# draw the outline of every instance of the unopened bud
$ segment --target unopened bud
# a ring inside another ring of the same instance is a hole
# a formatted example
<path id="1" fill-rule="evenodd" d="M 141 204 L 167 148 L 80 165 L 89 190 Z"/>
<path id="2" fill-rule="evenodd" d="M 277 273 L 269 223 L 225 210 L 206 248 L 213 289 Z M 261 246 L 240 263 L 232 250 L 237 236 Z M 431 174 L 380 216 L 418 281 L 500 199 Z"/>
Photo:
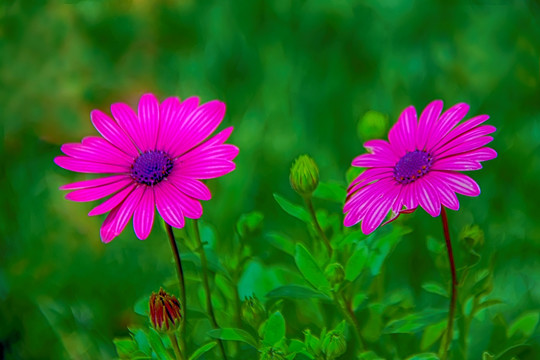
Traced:
<path id="1" fill-rule="evenodd" d="M 342 355 L 346 352 L 347 347 L 346 340 L 344 334 L 340 331 L 333 330 L 328 332 L 325 337 L 323 341 L 322 347 L 324 354 L 325 352 L 327 360 L 332 360 Z"/>
<path id="2" fill-rule="evenodd" d="M 333 289 L 333 287 L 342 283 L 345 278 L 345 273 L 344 269 L 342 265 L 338 263 L 331 263 L 326 267 L 325 271 L 325 275 Z"/>
<path id="3" fill-rule="evenodd" d="M 256 330 L 259 328 L 260 324 L 264 321 L 266 317 L 266 313 L 265 309 L 258 299 L 255 295 L 246 297 L 246 298 L 242 304 L 242 317 L 246 323 L 250 325 Z"/>
<path id="4" fill-rule="evenodd" d="M 319 183 L 319 170 L 314 160 L 309 155 L 301 155 L 296 159 L 291 168 L 290 173 L 290 182 L 293 189 L 303 197 L 310 196 L 317 187 Z"/>
<path id="5" fill-rule="evenodd" d="M 149 314 L 150 320 L 154 328 L 159 332 L 165 333 L 174 331 L 179 328 L 182 321 L 182 315 L 180 302 L 178 300 L 174 295 L 170 295 L 161 288 L 157 294 L 153 292 L 149 300 L 149 307 L 150 309 Z"/>

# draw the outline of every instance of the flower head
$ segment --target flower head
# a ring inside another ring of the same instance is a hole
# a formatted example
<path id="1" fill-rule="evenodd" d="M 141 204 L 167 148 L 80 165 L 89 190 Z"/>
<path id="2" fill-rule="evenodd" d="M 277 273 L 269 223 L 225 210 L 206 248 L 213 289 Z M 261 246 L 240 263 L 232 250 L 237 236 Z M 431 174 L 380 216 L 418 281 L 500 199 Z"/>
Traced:
<path id="1" fill-rule="evenodd" d="M 232 126 L 207 139 L 222 121 L 225 111 L 225 104 L 216 100 L 200 105 L 197 96 L 181 101 L 176 97 L 167 98 L 160 104 L 153 94 L 146 94 L 141 97 L 136 113 L 127 104 L 119 103 L 111 105 L 112 118 L 99 110 L 91 111 L 91 121 L 102 137 L 93 136 L 84 138 L 81 143 L 64 144 L 61 149 L 66 156 L 57 156 L 54 163 L 68 170 L 85 173 L 112 174 L 105 177 L 64 185 L 59 189 L 72 191 L 65 196 L 68 200 L 87 202 L 109 197 L 89 212 L 90 216 L 108 213 L 100 231 L 102 242 L 109 242 L 121 233 L 132 216 L 136 236 L 140 239 L 147 239 L 153 225 L 155 208 L 167 223 L 173 227 L 182 228 L 185 222 L 184 217 L 195 219 L 201 217 L 203 210 L 200 201 L 212 198 L 209 189 L 201 180 L 222 176 L 236 169 L 233 160 L 238 155 L 238 147 L 225 143 L 232 131 Z"/>
<path id="2" fill-rule="evenodd" d="M 149 300 L 149 315 L 152 326 L 158 331 L 166 333 L 178 329 L 181 323 L 182 319 L 181 307 L 180 303 L 176 297 L 167 293 L 161 287 L 157 295 L 153 292 Z"/>
<path id="3" fill-rule="evenodd" d="M 469 105 L 462 103 L 455 105 L 442 114 L 443 102 L 437 99 L 428 105 L 417 120 L 417 113 L 413 106 L 406 108 L 390 131 L 388 137 L 389 141 L 379 140 L 370 140 L 363 144 L 369 153 L 358 156 L 353 160 L 352 165 L 367 168 L 349 185 L 344 208 L 346 226 L 352 226 L 361 221 L 361 229 L 366 234 L 373 232 L 381 223 L 391 209 L 394 220 L 401 213 L 413 212 L 419 205 L 435 218 L 441 213 L 441 205 L 454 210 L 460 208 L 456 193 L 471 196 L 477 196 L 481 193 L 478 184 L 470 177 L 459 172 L 482 169 L 481 162 L 495 158 L 497 154 L 492 148 L 483 147 L 494 139 L 488 135 L 496 131 L 495 127 L 488 125 L 482 125 L 490 116 L 480 115 L 460 123 L 469 110 Z"/>
<path id="4" fill-rule="evenodd" d="M 302 196 L 310 196 L 317 187 L 319 183 L 319 170 L 314 160 L 308 155 L 300 155 L 294 162 L 290 171 L 290 182 L 291 186 L 296 192 Z"/>

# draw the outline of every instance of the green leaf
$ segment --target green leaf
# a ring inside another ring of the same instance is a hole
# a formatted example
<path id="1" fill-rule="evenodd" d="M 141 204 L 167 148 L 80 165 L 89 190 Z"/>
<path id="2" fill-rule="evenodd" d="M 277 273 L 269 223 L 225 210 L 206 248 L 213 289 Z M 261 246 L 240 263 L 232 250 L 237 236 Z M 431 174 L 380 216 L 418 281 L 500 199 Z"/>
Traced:
<path id="1" fill-rule="evenodd" d="M 129 330 L 133 335 L 133 337 L 139 349 L 144 353 L 148 355 L 152 355 L 152 348 L 150 342 L 148 338 L 148 334 L 144 330 L 139 328 L 140 329 L 129 329 Z"/>
<path id="2" fill-rule="evenodd" d="M 294 204 L 276 193 L 273 194 L 275 199 L 283 210 L 292 216 L 297 218 L 309 224 L 311 223 L 311 219 L 307 211 L 301 206 Z"/>
<path id="3" fill-rule="evenodd" d="M 324 289 L 329 289 L 330 285 L 323 272 L 317 264 L 314 259 L 310 252 L 301 244 L 296 244 L 295 258 L 296 264 L 299 270 L 307 281 L 313 286 L 317 289 L 321 290 Z"/>
<path id="4" fill-rule="evenodd" d="M 342 185 L 335 183 L 319 182 L 317 189 L 313 192 L 313 197 L 326 200 L 334 201 L 341 204 L 343 203 L 346 197 L 346 191 Z"/>
<path id="5" fill-rule="evenodd" d="M 270 346 L 274 346 L 281 340 L 285 337 L 286 326 L 285 325 L 285 321 L 281 313 L 278 311 L 273 313 L 266 322 L 264 329 L 263 336 L 263 341 L 266 345 Z"/>
<path id="6" fill-rule="evenodd" d="M 266 297 L 271 298 L 277 298 L 300 299 L 304 299 L 315 298 L 327 300 L 332 300 L 328 296 L 320 292 L 308 287 L 299 285 L 285 285 L 276 288 L 267 293 Z"/>
<path id="7" fill-rule="evenodd" d="M 429 251 L 435 254 L 442 254 L 445 250 L 445 246 L 444 242 L 440 241 L 435 238 L 431 236 L 427 238 L 427 247 Z"/>
<path id="8" fill-rule="evenodd" d="M 423 353 L 419 354 L 416 354 L 409 357 L 405 360 L 439 360 L 439 358 L 437 354 L 433 353 Z"/>
<path id="9" fill-rule="evenodd" d="M 427 326 L 424 331 L 422 337 L 420 345 L 420 350 L 426 350 L 432 346 L 442 335 L 445 331 L 447 323 L 446 318 L 438 323 Z"/>
<path id="10" fill-rule="evenodd" d="M 149 330 L 148 337 L 149 342 L 153 350 L 156 354 L 158 358 L 158 359 L 167 360 L 172 360 L 172 359 L 170 355 L 166 350 L 160 336 L 154 329 L 150 328 Z"/>
<path id="11" fill-rule="evenodd" d="M 389 334 L 402 333 L 415 333 L 419 331 L 429 325 L 442 320 L 446 316 L 447 310 L 442 310 L 429 309 L 421 312 L 417 313 L 410 314 L 400 319 L 390 321 L 384 329 L 383 333 Z"/>
<path id="12" fill-rule="evenodd" d="M 189 358 L 189 360 L 196 360 L 205 353 L 207 352 L 216 346 L 217 343 L 215 342 L 211 342 L 202 346 L 193 353 Z"/>
<path id="13" fill-rule="evenodd" d="M 116 348 L 117 353 L 120 358 L 127 357 L 134 352 L 138 350 L 138 347 L 136 343 L 130 338 L 114 338 L 113 342 Z"/>
<path id="14" fill-rule="evenodd" d="M 367 264 L 369 267 L 372 275 L 375 276 L 379 274 L 383 264 L 385 260 L 390 253 L 401 240 L 403 235 L 409 231 L 404 228 L 394 225 L 392 228 L 391 232 L 387 233 L 379 238 L 374 237 L 371 241 L 372 243 Z"/>
<path id="15" fill-rule="evenodd" d="M 293 241 L 289 238 L 284 235 L 274 232 L 272 232 L 267 234 L 265 238 L 267 239 L 269 243 L 278 249 L 294 257 L 295 251 L 295 245 Z"/>
<path id="16" fill-rule="evenodd" d="M 376 354 L 375 352 L 371 351 L 366 351 L 368 352 L 364 352 L 359 355 L 358 355 L 357 359 L 360 360 L 383 360 L 385 359 L 381 357 Z"/>
<path id="17" fill-rule="evenodd" d="M 365 244 L 361 243 L 357 248 L 353 254 L 349 259 L 346 265 L 345 272 L 345 279 L 352 282 L 360 275 L 365 266 L 368 259 L 368 249 Z"/>
<path id="18" fill-rule="evenodd" d="M 148 296 L 144 296 L 137 300 L 134 306 L 134 312 L 139 315 L 147 317 L 149 312 L 149 298 Z"/>
<path id="19" fill-rule="evenodd" d="M 540 317 L 540 312 L 530 312 L 521 316 L 517 319 L 509 326 L 507 334 L 508 338 L 512 338 L 515 334 L 521 336 L 525 338 L 529 338 L 533 333 L 539 321 Z"/>
<path id="20" fill-rule="evenodd" d="M 244 342 L 254 347 L 254 348 L 258 348 L 256 340 L 247 332 L 241 329 L 233 328 L 223 328 L 221 329 L 216 329 L 208 331 L 208 335 L 213 338 L 230 341 L 239 341 Z"/>
<path id="21" fill-rule="evenodd" d="M 423 289 L 431 293 L 433 293 L 448 298 L 448 293 L 446 289 L 442 287 L 443 286 L 436 282 L 425 282 L 422 286 Z"/>

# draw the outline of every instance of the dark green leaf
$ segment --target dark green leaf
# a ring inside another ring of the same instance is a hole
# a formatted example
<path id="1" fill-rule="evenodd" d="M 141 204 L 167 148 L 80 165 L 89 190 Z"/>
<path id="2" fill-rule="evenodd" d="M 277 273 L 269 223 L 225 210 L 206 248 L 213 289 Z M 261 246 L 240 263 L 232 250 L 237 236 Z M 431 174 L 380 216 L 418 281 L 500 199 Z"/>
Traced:
<path id="1" fill-rule="evenodd" d="M 137 350 L 138 350 L 138 347 L 136 343 L 130 338 L 114 338 L 113 342 L 116 348 L 117 353 L 120 358 L 126 357 Z"/>
<path id="2" fill-rule="evenodd" d="M 155 353 L 157 355 L 158 359 L 165 360 L 172 360 L 172 358 L 165 348 L 160 336 L 154 329 L 150 328 L 149 330 L 148 337 L 149 342 L 152 349 Z"/>
<path id="3" fill-rule="evenodd" d="M 422 338 L 420 344 L 420 350 L 426 350 L 432 346 L 442 335 L 445 331 L 447 323 L 447 319 L 443 319 L 443 320 L 435 324 L 430 325 L 426 327 L 423 333 Z"/>
<path id="4" fill-rule="evenodd" d="M 275 232 L 271 232 L 266 235 L 266 239 L 267 239 L 269 243 L 278 249 L 294 257 L 295 251 L 295 245 L 293 241 L 289 238 L 284 235 Z"/>
<path id="5" fill-rule="evenodd" d="M 439 360 L 439 358 L 437 354 L 433 353 L 423 353 L 419 354 L 416 354 L 409 357 L 405 360 Z"/>
<path id="6" fill-rule="evenodd" d="M 419 331 L 429 325 L 444 319 L 447 313 L 447 310 L 441 310 L 430 309 L 417 313 L 410 314 L 400 319 L 390 321 L 384 329 L 383 332 L 387 334 L 402 333 L 415 333 Z"/>
<path id="7" fill-rule="evenodd" d="M 310 252 L 301 244 L 296 244 L 295 258 L 296 264 L 298 268 L 306 280 L 317 289 L 321 290 L 324 289 L 329 289 L 330 285 L 319 266 L 318 266 Z"/>
<path id="8" fill-rule="evenodd" d="M 507 334 L 508 338 L 512 338 L 515 334 L 525 338 L 529 338 L 533 333 L 539 321 L 540 317 L 540 313 L 536 311 L 535 312 L 531 312 L 524 314 L 517 319 L 509 326 Z"/>
<path id="9" fill-rule="evenodd" d="M 258 229 L 261 225 L 265 215 L 259 212 L 255 211 L 246 214 L 242 214 L 236 225 L 237 230 L 241 237 L 244 237 L 250 233 Z"/>
<path id="10" fill-rule="evenodd" d="M 307 223 L 311 223 L 311 219 L 308 213 L 304 207 L 294 204 L 276 193 L 273 194 L 275 199 L 283 210 L 292 216 L 297 218 Z"/>
<path id="11" fill-rule="evenodd" d="M 438 283 L 434 282 L 427 282 L 423 284 L 422 283 L 422 288 L 428 292 L 443 296 L 448 298 L 448 294 L 447 290 Z"/>
<path id="12" fill-rule="evenodd" d="M 354 281 L 361 273 L 365 266 L 368 259 L 368 248 L 362 242 L 356 249 L 352 256 L 349 259 L 346 265 L 345 272 L 345 279 L 349 281 Z"/>
<path id="13" fill-rule="evenodd" d="M 322 293 L 311 288 L 299 285 L 285 285 L 274 289 L 269 292 L 265 297 L 272 298 L 278 298 L 301 299 L 317 298 L 320 299 L 331 300 L 328 296 Z"/>
<path id="14" fill-rule="evenodd" d="M 314 191 L 313 196 L 317 198 L 333 201 L 337 202 L 341 204 L 344 202 L 346 195 L 346 191 L 342 185 L 335 183 L 320 182 L 316 190 Z"/>
<path id="15" fill-rule="evenodd" d="M 208 331 L 208 335 L 213 338 L 230 341 L 239 341 L 244 342 L 256 348 L 257 348 L 257 341 L 247 332 L 241 329 L 233 328 L 224 328 L 220 329 L 216 329 Z"/>

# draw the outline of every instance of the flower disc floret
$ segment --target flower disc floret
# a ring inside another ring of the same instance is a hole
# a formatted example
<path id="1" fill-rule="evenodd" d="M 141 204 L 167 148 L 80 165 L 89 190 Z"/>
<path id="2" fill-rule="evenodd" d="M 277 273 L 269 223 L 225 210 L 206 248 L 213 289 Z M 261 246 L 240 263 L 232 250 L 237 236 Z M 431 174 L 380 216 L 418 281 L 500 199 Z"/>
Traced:
<path id="1" fill-rule="evenodd" d="M 406 153 L 397 163 L 394 168 L 394 179 L 401 184 L 408 184 L 418 179 L 427 173 L 430 169 L 432 162 L 432 158 L 430 154 L 425 151 L 415 150 L 416 151 Z"/>
<path id="2" fill-rule="evenodd" d="M 132 166 L 131 175 L 134 180 L 141 184 L 152 186 L 160 182 L 169 175 L 173 168 L 173 160 L 169 157 L 165 151 L 159 150 L 152 151 L 148 151 L 140 155 L 134 162 Z"/>

